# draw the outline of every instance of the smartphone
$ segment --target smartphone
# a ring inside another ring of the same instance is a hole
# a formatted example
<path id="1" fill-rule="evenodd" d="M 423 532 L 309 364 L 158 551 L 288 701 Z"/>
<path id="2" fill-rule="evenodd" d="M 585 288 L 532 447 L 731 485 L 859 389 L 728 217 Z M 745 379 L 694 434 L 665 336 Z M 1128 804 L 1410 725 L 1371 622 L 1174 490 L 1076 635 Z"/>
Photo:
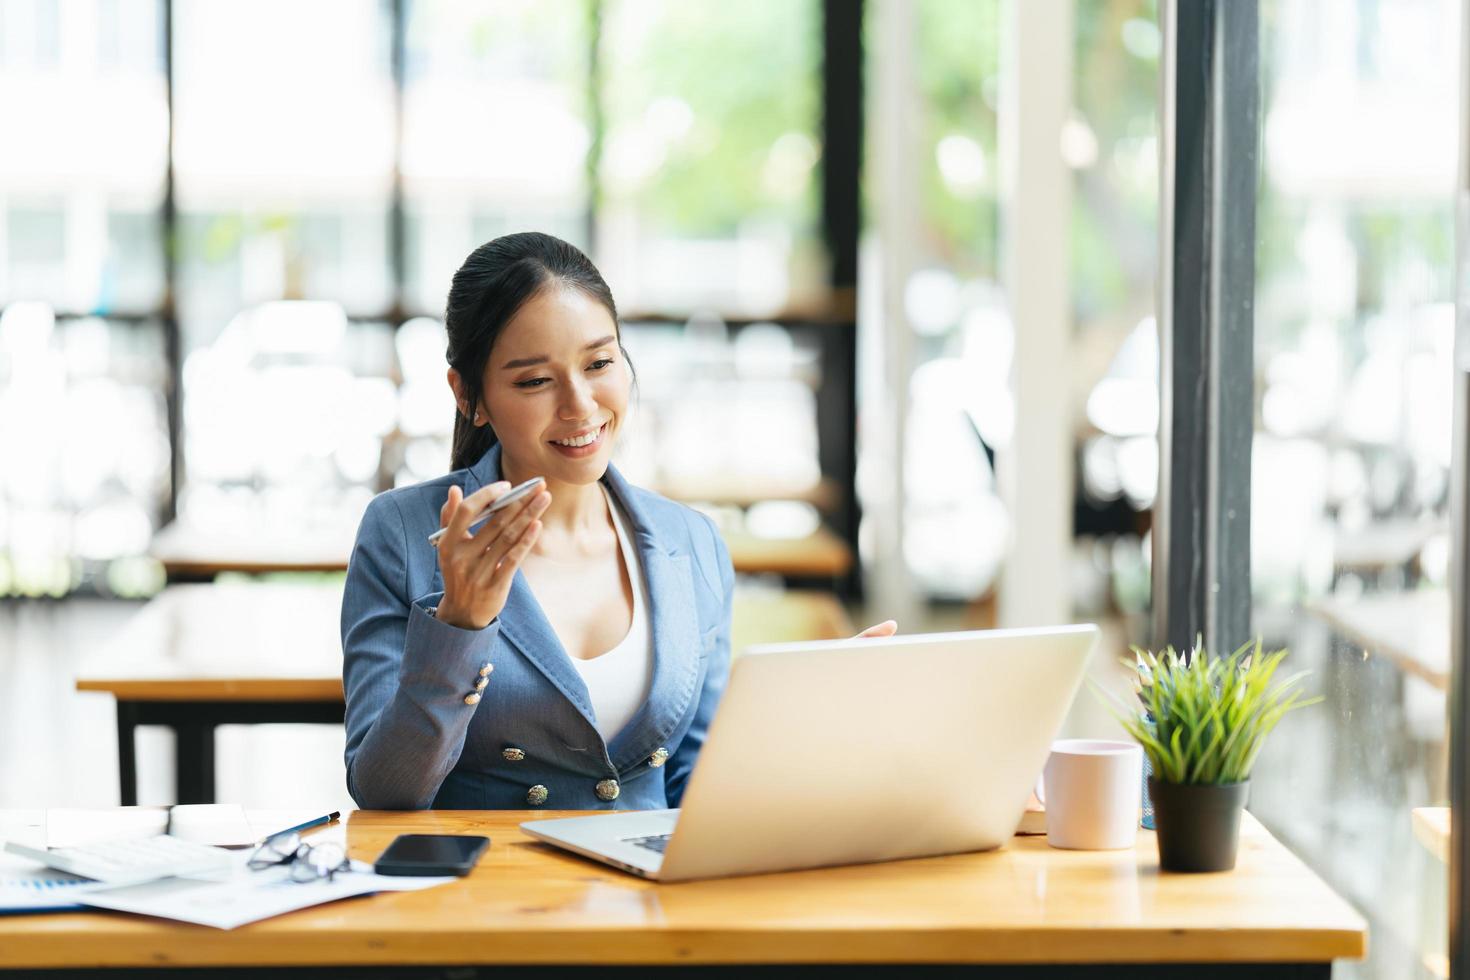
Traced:
<path id="1" fill-rule="evenodd" d="M 545 482 L 544 477 L 536 476 L 514 487 L 498 497 L 472 520 L 470 528 L 484 521 L 495 512 L 516 502 L 527 496 L 536 492 Z M 428 542 L 436 548 L 449 528 L 445 527 L 436 531 L 428 537 Z"/>
<path id="2" fill-rule="evenodd" d="M 490 839 L 484 836 L 456 835 L 406 834 L 396 837 L 375 863 L 374 869 L 378 874 L 405 876 L 465 876 L 472 870 L 481 854 L 490 844 Z"/>

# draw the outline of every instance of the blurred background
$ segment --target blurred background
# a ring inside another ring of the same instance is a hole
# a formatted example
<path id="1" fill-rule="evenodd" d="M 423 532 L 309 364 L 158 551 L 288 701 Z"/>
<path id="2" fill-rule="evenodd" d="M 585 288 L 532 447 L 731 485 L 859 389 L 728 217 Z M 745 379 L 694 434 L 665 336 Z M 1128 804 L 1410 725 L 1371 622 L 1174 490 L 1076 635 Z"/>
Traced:
<path id="1" fill-rule="evenodd" d="M 1148 638 L 1151 514 L 1159 478 L 1159 13 L 1152 0 L 1049 0 L 1043 33 L 1003 0 L 755 0 L 737 5 L 706 0 L 313 0 L 0 0 L 0 615 L 0 806 L 117 801 L 112 698 L 73 691 L 75 677 L 170 582 L 340 583 L 338 564 L 372 495 L 446 472 L 453 415 L 440 319 L 450 275 L 474 246 L 508 231 L 541 229 L 587 250 L 616 295 L 642 395 L 615 461 L 632 480 L 710 512 L 727 534 L 749 602 L 799 600 L 793 632 L 896 617 L 905 632 L 1094 619 L 1106 627 L 1093 675 L 1115 685 L 1117 655 Z M 1326 704 L 1289 717 L 1263 757 L 1251 809 L 1371 918 L 1371 959 L 1339 976 L 1442 976 L 1445 868 L 1409 814 L 1447 800 L 1448 536 L 1460 10 L 1455 0 L 1261 0 L 1251 547 L 1254 632 L 1292 650 Z M 303 803 L 343 799 L 340 727 L 227 725 L 219 730 L 220 799 Z M 170 731 L 140 732 L 139 798 L 172 794 Z M 1068 724 L 1075 733 L 1112 731 L 1106 711 L 1084 694 Z"/>

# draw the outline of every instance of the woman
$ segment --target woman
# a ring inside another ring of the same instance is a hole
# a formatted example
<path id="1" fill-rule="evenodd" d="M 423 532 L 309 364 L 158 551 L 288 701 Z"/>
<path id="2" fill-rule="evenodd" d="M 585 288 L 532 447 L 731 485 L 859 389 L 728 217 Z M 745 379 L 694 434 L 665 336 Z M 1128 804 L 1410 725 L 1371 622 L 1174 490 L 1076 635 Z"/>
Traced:
<path id="1" fill-rule="evenodd" d="M 377 496 L 364 515 L 349 568 L 342 613 L 348 788 L 360 807 L 379 809 L 460 808 L 653 809 L 678 806 L 728 674 L 733 568 L 715 525 L 698 512 L 627 483 L 608 459 L 627 412 L 634 376 L 621 342 L 614 299 L 598 271 L 577 248 L 545 234 L 507 235 L 477 248 L 454 276 L 447 303 L 448 379 L 457 404 L 451 474 Z M 501 493 L 533 476 L 544 477 L 545 487 L 469 532 L 476 515 Z M 449 529 L 436 550 L 425 539 L 440 527 Z M 861 635 L 889 635 L 896 627 L 889 621 Z"/>

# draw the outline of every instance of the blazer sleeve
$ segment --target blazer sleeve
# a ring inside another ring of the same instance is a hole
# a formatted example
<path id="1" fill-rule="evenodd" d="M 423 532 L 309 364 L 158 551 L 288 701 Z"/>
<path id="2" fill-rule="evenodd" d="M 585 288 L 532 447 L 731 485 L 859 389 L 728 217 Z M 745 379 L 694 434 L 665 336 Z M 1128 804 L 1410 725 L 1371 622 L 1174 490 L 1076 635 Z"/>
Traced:
<path id="1" fill-rule="evenodd" d="M 728 550 L 713 522 L 708 517 L 700 516 L 713 542 L 713 552 L 723 598 L 720 620 L 716 628 L 715 642 L 708 656 L 705 678 L 693 721 L 666 766 L 665 785 L 668 807 L 680 807 L 689 776 L 701 750 L 729 676 L 732 609 L 735 576 Z"/>
<path id="2" fill-rule="evenodd" d="M 349 564 L 342 605 L 343 684 L 346 703 L 346 771 L 348 791 L 363 809 L 422 809 L 430 807 L 441 785 L 458 760 L 475 707 L 464 703 L 497 641 L 500 627 L 498 618 L 479 631 L 463 630 L 437 620 L 431 613 L 443 593 L 434 593 L 413 600 L 408 594 L 407 531 L 397 502 L 388 493 L 374 499 L 365 513 Z"/>

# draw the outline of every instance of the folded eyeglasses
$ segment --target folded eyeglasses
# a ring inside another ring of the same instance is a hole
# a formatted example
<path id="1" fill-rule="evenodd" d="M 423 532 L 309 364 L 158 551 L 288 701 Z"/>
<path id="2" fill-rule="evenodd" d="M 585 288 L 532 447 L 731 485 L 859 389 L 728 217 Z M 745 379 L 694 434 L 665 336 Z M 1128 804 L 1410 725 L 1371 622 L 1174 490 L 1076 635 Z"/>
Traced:
<path id="1" fill-rule="evenodd" d="M 299 832 L 288 831 L 268 837 L 259 845 L 248 861 L 248 869 L 259 870 L 285 864 L 290 864 L 289 879 L 294 882 L 305 883 L 324 879 L 330 881 L 337 872 L 350 870 L 351 865 L 343 845 L 332 840 L 313 844 L 302 841 Z"/>

